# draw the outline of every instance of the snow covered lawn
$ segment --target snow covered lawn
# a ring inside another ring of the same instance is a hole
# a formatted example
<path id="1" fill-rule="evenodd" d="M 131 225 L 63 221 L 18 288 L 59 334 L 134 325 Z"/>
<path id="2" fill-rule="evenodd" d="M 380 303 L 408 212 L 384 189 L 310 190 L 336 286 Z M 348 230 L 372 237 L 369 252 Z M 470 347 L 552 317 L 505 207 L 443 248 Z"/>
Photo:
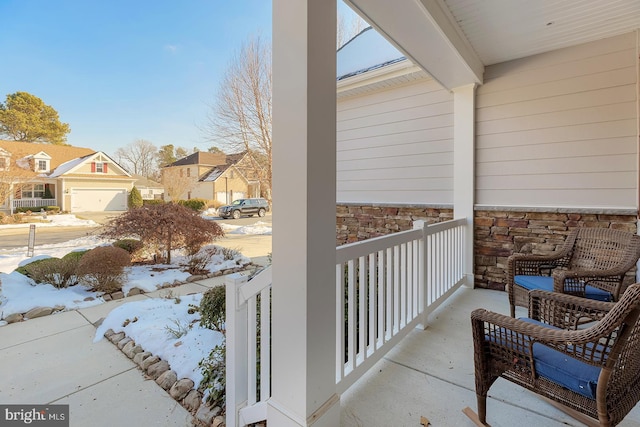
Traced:
<path id="1" fill-rule="evenodd" d="M 98 293 L 92 292 L 81 286 L 75 286 L 65 289 L 57 289 L 50 285 L 44 284 L 35 285 L 31 279 L 13 271 L 18 267 L 30 259 L 26 255 L 27 247 L 14 249 L 0 249 L 0 325 L 4 324 L 1 320 L 12 313 L 24 313 L 35 307 L 42 306 L 50 307 L 63 306 L 68 310 L 96 305 L 105 302 Z M 179 264 L 185 262 L 185 257 L 177 256 L 172 265 L 141 265 L 127 268 L 128 278 L 123 288 L 125 295 L 135 286 L 146 292 L 154 291 L 162 284 L 185 280 L 190 274 L 180 269 Z M 86 250 L 102 245 L 110 244 L 111 241 L 95 236 L 88 236 L 61 243 L 35 246 L 36 257 L 31 260 L 46 257 L 54 257 L 61 258 L 71 251 Z M 225 233 L 232 234 L 259 235 L 271 235 L 271 228 L 265 222 L 258 222 L 254 225 L 242 226 L 219 223 Z M 248 258 L 239 253 L 233 260 L 224 260 L 221 255 L 216 255 L 206 267 L 212 272 L 233 268 L 251 262 Z M 93 221 L 81 220 L 72 215 L 48 215 L 52 226 L 96 226 Z M 11 225 L 2 225 L 0 229 L 15 227 Z M 28 224 L 17 225 L 28 226 Z"/>
<path id="2" fill-rule="evenodd" d="M 172 298 L 157 298 L 146 300 L 128 302 L 112 310 L 96 331 L 94 342 L 101 340 L 107 330 L 112 329 L 115 333 L 124 332 L 126 336 L 132 339 L 145 350 L 168 362 L 172 369 L 176 372 L 178 379 L 187 378 L 191 379 L 197 389 L 203 377 L 198 364 L 202 359 L 206 358 L 214 347 L 224 342 L 224 337 L 221 333 L 202 327 L 199 322 L 200 312 L 189 313 L 189 305 L 199 306 L 203 294 L 197 294 Z"/>

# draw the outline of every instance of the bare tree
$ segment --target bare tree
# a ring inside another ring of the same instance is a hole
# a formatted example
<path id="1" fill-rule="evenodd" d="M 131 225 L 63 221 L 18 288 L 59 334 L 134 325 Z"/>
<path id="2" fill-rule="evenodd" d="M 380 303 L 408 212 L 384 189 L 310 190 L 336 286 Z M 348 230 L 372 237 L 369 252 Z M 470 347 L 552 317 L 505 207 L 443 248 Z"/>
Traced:
<path id="1" fill-rule="evenodd" d="M 352 12 L 346 13 L 339 13 L 337 21 L 337 48 L 340 48 L 352 38 L 361 32 L 361 31 L 369 26 L 360 16 Z"/>
<path id="2" fill-rule="evenodd" d="M 207 138 L 223 148 L 226 153 L 248 152 L 255 155 L 249 156 L 260 181 L 263 194 L 267 199 L 271 199 L 272 177 L 272 93 L 271 47 L 258 36 L 254 36 L 244 43 L 234 56 L 228 67 L 219 87 L 215 104 L 211 108 L 207 124 L 204 130 Z"/>
<path id="3" fill-rule="evenodd" d="M 162 183 L 165 191 L 165 195 L 172 201 L 176 201 L 186 197 L 187 193 L 195 187 L 197 180 L 197 178 L 187 176 L 182 168 L 178 167 L 167 167 L 162 169 Z"/>
<path id="4" fill-rule="evenodd" d="M 156 159 L 158 148 L 152 143 L 143 139 L 138 139 L 124 147 L 118 148 L 115 153 L 115 157 L 117 162 L 132 174 L 140 175 L 148 178 L 156 174 Z"/>
<path id="5" fill-rule="evenodd" d="M 0 206 L 1 206 L 10 199 L 11 195 L 24 184 L 28 182 L 36 176 L 36 173 L 32 170 L 28 168 L 22 167 L 14 160 L 7 157 L 0 156 Z M 10 205 L 10 212 L 13 213 L 13 209 Z"/>

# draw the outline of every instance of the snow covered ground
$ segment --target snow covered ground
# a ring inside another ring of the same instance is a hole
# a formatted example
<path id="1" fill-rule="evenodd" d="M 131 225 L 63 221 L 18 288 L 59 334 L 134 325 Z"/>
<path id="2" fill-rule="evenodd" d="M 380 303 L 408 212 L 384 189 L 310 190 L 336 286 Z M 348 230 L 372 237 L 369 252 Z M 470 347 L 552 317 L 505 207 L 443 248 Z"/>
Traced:
<path id="1" fill-rule="evenodd" d="M 223 342 L 224 338 L 221 333 L 199 326 L 199 312 L 189 314 L 189 305 L 199 305 L 202 294 L 172 298 L 151 298 L 147 300 L 126 302 L 110 312 L 97 330 L 94 341 L 100 340 L 108 329 L 125 333 L 144 349 L 167 361 L 180 378 L 191 378 L 197 386 L 203 378 L 198 363 L 207 356 L 213 347 Z M 93 235 L 58 244 L 40 245 L 35 247 L 36 258 L 30 259 L 26 256 L 26 247 L 15 249 L 0 249 L 0 319 L 14 313 L 24 313 L 37 306 L 63 306 L 68 310 L 87 307 L 104 303 L 100 295 L 80 285 L 59 289 L 47 284 L 35 284 L 31 279 L 14 271 L 18 266 L 36 259 L 46 257 L 61 257 L 72 251 L 90 249 L 111 242 Z M 125 294 L 134 286 L 149 292 L 155 290 L 164 282 L 184 281 L 189 275 L 178 267 L 187 260 L 183 256 L 175 255 L 173 265 L 158 265 L 134 266 L 127 268 L 127 280 L 123 288 Z M 271 228 L 265 223 L 259 222 L 251 226 L 242 226 L 220 223 L 225 233 L 237 235 L 271 235 Z M 223 254 L 216 254 L 207 266 L 210 271 L 224 270 L 249 263 L 250 259 L 239 253 L 232 260 L 224 260 Z M 91 221 L 79 220 L 72 215 L 54 222 L 50 226 L 75 225 L 97 225 Z M 0 320 L 0 326 L 6 323 Z M 66 216 L 58 215 L 49 218 Z"/>
<path id="2" fill-rule="evenodd" d="M 27 247 L 12 249 L 0 249 L 0 320 L 11 313 L 23 313 L 36 306 L 47 306 L 51 307 L 63 305 L 69 310 L 99 304 L 104 301 L 96 293 L 77 286 L 71 288 L 59 290 L 50 285 L 41 284 L 36 286 L 29 279 L 18 273 L 12 273 L 18 266 L 28 261 Z M 136 266 L 128 268 L 128 279 L 123 288 L 125 294 L 134 286 L 148 292 L 155 290 L 161 283 L 183 281 L 190 275 L 178 268 L 179 263 L 186 260 L 182 257 L 176 257 L 174 265 Z M 35 246 L 34 252 L 38 258 L 45 257 L 62 257 L 71 251 L 91 249 L 98 246 L 110 244 L 111 241 L 95 236 L 88 236 L 61 243 Z M 254 225 L 242 226 L 220 223 L 225 233 L 239 235 L 271 235 L 271 228 L 266 223 L 258 222 Z M 220 254 L 215 256 L 208 266 L 211 272 L 231 268 L 240 264 L 250 263 L 249 259 L 240 254 L 235 259 L 225 261 Z M 52 226 L 80 225 L 95 226 L 93 221 L 79 220 L 73 215 L 50 215 Z"/>
<path id="3" fill-rule="evenodd" d="M 178 379 L 187 378 L 193 380 L 197 389 L 203 377 L 198 364 L 203 359 L 208 356 L 213 347 L 222 343 L 225 338 L 221 333 L 202 327 L 199 322 L 200 314 L 197 312 L 189 314 L 189 305 L 199 306 L 203 294 L 197 294 L 173 298 L 158 298 L 140 301 L 134 301 L 126 303 L 112 310 L 96 331 L 94 342 L 101 340 L 108 329 L 118 332 L 123 332 L 145 350 L 167 361 L 177 375 Z"/>
<path id="4" fill-rule="evenodd" d="M 32 217 L 44 222 L 37 222 L 37 227 L 50 227 L 73 226 L 78 227 L 82 226 L 93 227 L 97 226 L 98 224 L 92 220 L 88 220 L 78 219 L 74 214 L 66 214 L 46 215 L 46 217 L 39 214 L 37 214 Z M 19 224 L 6 224 L 0 225 L 0 229 L 23 228 L 29 228 L 30 223 L 21 223 Z"/>

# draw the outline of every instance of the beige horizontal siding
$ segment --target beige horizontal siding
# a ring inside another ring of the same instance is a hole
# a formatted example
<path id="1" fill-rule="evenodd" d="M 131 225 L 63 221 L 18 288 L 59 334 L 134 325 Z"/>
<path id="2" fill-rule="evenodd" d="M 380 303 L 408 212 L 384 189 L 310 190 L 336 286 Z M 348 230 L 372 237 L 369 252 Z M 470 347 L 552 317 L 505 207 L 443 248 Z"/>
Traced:
<path id="1" fill-rule="evenodd" d="M 453 96 L 432 80 L 424 80 L 338 101 L 337 112 L 337 200 L 342 203 L 356 202 L 395 203 L 429 203 L 450 204 L 453 198 Z"/>
<path id="2" fill-rule="evenodd" d="M 485 84 L 478 88 L 476 102 L 476 203 L 484 205 L 508 205 L 572 207 L 635 207 L 637 190 L 637 75 L 636 32 L 625 35 L 487 67 Z"/>

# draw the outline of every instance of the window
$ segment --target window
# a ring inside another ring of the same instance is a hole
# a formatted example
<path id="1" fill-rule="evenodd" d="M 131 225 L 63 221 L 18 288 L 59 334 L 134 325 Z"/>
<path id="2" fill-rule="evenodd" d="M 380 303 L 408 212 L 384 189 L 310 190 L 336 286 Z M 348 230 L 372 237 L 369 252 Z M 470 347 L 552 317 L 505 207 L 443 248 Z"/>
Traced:
<path id="1" fill-rule="evenodd" d="M 91 172 L 96 173 L 107 173 L 107 163 L 103 162 L 92 162 L 91 165 Z"/>
<path id="2" fill-rule="evenodd" d="M 181 169 L 180 168 L 179 173 L 180 177 L 183 177 L 183 170 Z"/>
<path id="3" fill-rule="evenodd" d="M 22 198 L 43 198 L 45 192 L 44 188 L 44 184 L 31 184 L 23 186 L 22 191 Z"/>
<path id="4" fill-rule="evenodd" d="M 186 169 L 187 175 L 187 177 L 190 177 L 191 176 L 190 171 L 190 169 L 188 168 Z"/>
<path id="5" fill-rule="evenodd" d="M 45 160 L 38 160 L 38 171 L 44 171 L 48 170 L 47 163 L 47 161 Z"/>

